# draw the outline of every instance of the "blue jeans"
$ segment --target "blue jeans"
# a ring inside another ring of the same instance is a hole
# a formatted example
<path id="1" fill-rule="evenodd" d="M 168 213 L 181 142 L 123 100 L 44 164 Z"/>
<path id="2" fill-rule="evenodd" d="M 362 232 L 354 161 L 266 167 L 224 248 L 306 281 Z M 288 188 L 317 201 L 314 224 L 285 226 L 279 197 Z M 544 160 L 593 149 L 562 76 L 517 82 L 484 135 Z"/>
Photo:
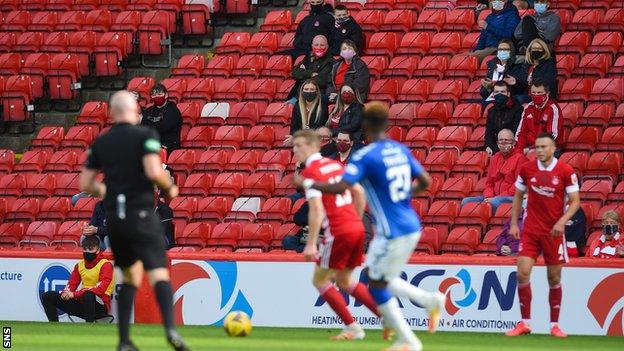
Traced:
<path id="1" fill-rule="evenodd" d="M 492 214 L 495 214 L 497 209 L 501 204 L 506 203 L 510 203 L 514 200 L 512 196 L 499 196 L 491 198 L 490 202 L 492 209 Z M 484 196 L 477 196 L 473 197 L 469 197 L 463 199 L 461 203 L 461 207 L 462 207 L 466 204 L 472 202 L 482 202 L 486 199 L 485 198 Z"/>

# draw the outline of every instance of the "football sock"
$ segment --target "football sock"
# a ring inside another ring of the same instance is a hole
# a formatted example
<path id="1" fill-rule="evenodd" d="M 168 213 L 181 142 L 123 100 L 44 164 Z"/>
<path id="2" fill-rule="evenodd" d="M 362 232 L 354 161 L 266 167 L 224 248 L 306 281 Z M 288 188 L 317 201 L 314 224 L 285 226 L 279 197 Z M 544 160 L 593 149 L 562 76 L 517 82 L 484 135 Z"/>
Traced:
<path id="1" fill-rule="evenodd" d="M 377 309 L 377 305 L 374 300 L 367 287 L 363 284 L 359 282 L 354 282 L 356 283 L 352 284 L 349 291 L 350 295 L 354 297 L 367 307 L 372 312 L 379 317 L 380 315 Z"/>
<path id="2" fill-rule="evenodd" d="M 549 293 L 550 315 L 550 321 L 553 323 L 557 323 L 559 318 L 561 301 L 562 299 L 562 289 L 561 284 L 558 284 L 550 288 Z"/>
<path id="3" fill-rule="evenodd" d="M 333 284 L 328 284 L 327 286 L 319 290 L 323 298 L 330 306 L 334 311 L 342 320 L 345 325 L 349 325 L 356 321 L 355 320 L 348 308 L 344 299 L 341 293 L 337 290 Z"/>
<path id="4" fill-rule="evenodd" d="M 154 289 L 157 301 L 160 308 L 164 326 L 167 332 L 175 329 L 173 314 L 173 295 L 171 285 L 169 281 L 158 281 L 153 288 Z"/>
<path id="5" fill-rule="evenodd" d="M 123 283 L 121 286 L 118 298 L 118 328 L 120 339 L 120 343 L 125 344 L 130 344 L 129 332 L 130 324 L 130 319 L 132 312 L 135 295 L 137 288 L 131 284 Z"/>
<path id="6" fill-rule="evenodd" d="M 407 343 L 414 346 L 422 344 L 413 332 L 402 314 L 396 298 L 392 298 L 385 303 L 378 305 L 378 308 L 388 326 L 392 328 L 397 333 L 398 339 L 401 342 Z"/>
<path id="7" fill-rule="evenodd" d="M 520 282 L 518 285 L 518 291 L 520 306 L 521 316 L 523 320 L 530 320 L 531 316 L 531 306 L 532 294 L 530 282 L 522 284 Z"/>
<path id="8" fill-rule="evenodd" d="M 390 291 L 394 296 L 407 297 L 412 301 L 417 303 L 424 308 L 428 308 L 432 306 L 435 302 L 433 294 L 426 291 L 413 285 L 406 281 L 400 278 L 394 278 L 389 282 L 388 287 Z"/>

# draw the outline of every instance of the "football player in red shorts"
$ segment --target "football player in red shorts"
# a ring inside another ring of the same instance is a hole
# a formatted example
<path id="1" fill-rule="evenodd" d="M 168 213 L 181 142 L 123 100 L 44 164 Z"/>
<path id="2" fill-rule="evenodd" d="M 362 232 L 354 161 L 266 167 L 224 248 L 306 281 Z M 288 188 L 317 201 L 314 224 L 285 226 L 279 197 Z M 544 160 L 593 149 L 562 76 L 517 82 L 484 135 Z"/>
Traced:
<path id="1" fill-rule="evenodd" d="M 547 276 L 550 289 L 549 294 L 551 334 L 556 337 L 566 337 L 559 327 L 558 322 L 563 290 L 560 285 L 562 264 L 568 261 L 566 242 L 564 235 L 565 225 L 579 208 L 580 202 L 578 181 L 572 167 L 555 158 L 556 143 L 552 135 L 548 133 L 538 135 L 535 144 L 537 160 L 523 164 L 520 168 L 516 184 L 516 190 L 512 207 L 510 234 L 520 239 L 519 256 L 517 262 L 518 291 L 522 321 L 513 329 L 507 332 L 506 336 L 517 336 L 530 333 L 530 313 L 532 296 L 530 281 L 531 271 L 537 257 L 542 253 L 547 269 Z M 524 194 L 528 194 L 526 215 L 521 236 L 517 223 Z M 566 204 L 566 195 L 568 208 L 564 211 Z"/>
<path id="2" fill-rule="evenodd" d="M 307 260 L 317 262 L 313 277 L 313 284 L 328 304 L 342 320 L 346 326 L 340 334 L 331 339 L 338 340 L 364 339 L 365 335 L 363 328 L 358 324 L 349 310 L 345 300 L 334 284 L 360 301 L 379 317 L 376 305 L 366 286 L 352 278 L 353 269 L 362 264 L 365 239 L 364 227 L 361 220 L 365 205 L 364 190 L 357 184 L 342 194 L 324 194 L 315 189 L 306 190 L 306 197 L 309 205 L 307 242 L 303 252 Z M 307 178 L 323 182 L 339 182 L 343 173 L 343 164 L 320 155 L 320 137 L 314 130 L 302 130 L 293 135 L 293 152 L 305 166 L 302 175 Z M 324 232 L 320 250 L 317 247 L 317 242 L 321 228 Z"/>

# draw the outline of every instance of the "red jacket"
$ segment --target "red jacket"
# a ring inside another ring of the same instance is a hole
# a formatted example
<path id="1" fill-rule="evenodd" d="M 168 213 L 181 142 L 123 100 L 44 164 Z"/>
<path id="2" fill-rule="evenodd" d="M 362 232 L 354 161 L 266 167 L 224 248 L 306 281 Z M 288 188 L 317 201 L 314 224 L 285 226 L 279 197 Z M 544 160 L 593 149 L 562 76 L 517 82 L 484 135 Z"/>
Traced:
<path id="1" fill-rule="evenodd" d="M 548 98 L 544 108 L 540 109 L 531 102 L 524 108 L 521 121 L 516 133 L 517 148 L 521 150 L 527 147 L 533 147 L 537 136 L 543 132 L 548 132 L 552 133 L 558 146 L 561 147 L 563 140 L 563 115 L 561 109 L 553 98 Z"/>
<path id="2" fill-rule="evenodd" d="M 513 196 L 515 192 L 515 182 L 521 165 L 528 161 L 528 160 L 520 149 L 513 149 L 509 154 L 505 155 L 501 152 L 497 153 L 491 158 L 487 173 L 486 185 L 483 196 L 487 198 L 499 196 Z"/>
<path id="3" fill-rule="evenodd" d="M 74 298 L 80 300 L 86 291 L 91 291 L 103 301 L 107 311 L 110 311 L 111 297 L 106 292 L 113 279 L 114 269 L 113 265 L 110 261 L 105 263 L 101 266 L 97 285 L 95 287 L 87 289 L 83 287 L 79 290 L 77 290 L 82 282 L 78 264 L 75 265 L 65 290 L 70 291 L 74 293 Z M 93 262 L 85 262 L 85 267 L 90 269 L 97 265 L 103 258 L 101 252 Z"/>

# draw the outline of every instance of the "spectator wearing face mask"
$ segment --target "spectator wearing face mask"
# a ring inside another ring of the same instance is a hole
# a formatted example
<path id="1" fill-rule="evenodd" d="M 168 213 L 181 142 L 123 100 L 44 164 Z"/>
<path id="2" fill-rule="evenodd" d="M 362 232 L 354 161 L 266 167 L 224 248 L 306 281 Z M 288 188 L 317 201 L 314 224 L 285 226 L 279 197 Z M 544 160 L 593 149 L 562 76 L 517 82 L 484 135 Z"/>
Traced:
<path id="1" fill-rule="evenodd" d="M 311 50 L 306 56 L 302 63 L 292 69 L 291 74 L 292 78 L 296 80 L 296 83 L 293 87 L 289 95 L 289 98 L 295 97 L 299 90 L 302 83 L 307 80 L 312 80 L 317 84 L 320 89 L 321 94 L 324 94 L 330 80 L 333 61 L 332 57 L 328 51 L 328 43 L 326 37 L 319 35 L 313 39 Z"/>
<path id="2" fill-rule="evenodd" d="M 508 85 L 504 82 L 497 82 L 494 86 L 492 94 L 494 103 L 492 108 L 488 109 L 485 136 L 485 149 L 488 153 L 491 156 L 499 151 L 497 139 L 499 132 L 504 129 L 509 129 L 514 135 L 522 118 L 523 106 L 511 98 Z"/>
<path id="3" fill-rule="evenodd" d="M 514 148 L 514 135 L 512 130 L 504 129 L 499 132 L 497 141 L 499 151 L 491 159 L 488 168 L 486 186 L 482 196 L 468 197 L 462 201 L 461 206 L 471 202 L 486 202 L 491 204 L 492 210 L 492 214 L 495 214 L 498 207 L 504 203 L 512 203 L 515 192 L 515 182 L 521 165 L 528 161 L 524 154 L 519 150 Z"/>
<path id="4" fill-rule="evenodd" d="M 339 132 L 336 138 L 335 145 L 336 143 L 336 152 L 329 156 L 328 157 L 337 161 L 343 164 L 343 166 L 346 166 L 351 156 L 360 148 L 361 148 L 362 144 L 356 142 L 354 138 L 347 132 Z"/>
<path id="5" fill-rule="evenodd" d="M 59 311 L 81 318 L 90 324 L 98 318 L 106 316 L 110 310 L 111 298 L 115 286 L 114 275 L 114 269 L 112 263 L 101 254 L 99 239 L 95 236 L 89 236 L 82 241 L 83 257 L 74 267 L 66 287 L 61 291 L 48 291 L 42 295 L 42 301 L 45 313 L 50 322 L 59 322 Z"/>
<path id="6" fill-rule="evenodd" d="M 542 39 L 548 46 L 551 51 L 554 47 L 555 43 L 561 34 L 562 30 L 561 25 L 561 20 L 556 12 L 548 10 L 549 4 L 549 0 L 536 0 L 534 5 L 535 15 L 528 15 L 524 17 L 516 28 L 514 33 L 515 37 L 519 43 L 520 47 L 529 47 L 529 44 L 535 39 Z"/>
<path id="7" fill-rule="evenodd" d="M 299 56 L 308 54 L 314 38 L 319 35 L 322 35 L 326 38 L 331 38 L 331 32 L 334 25 L 333 9 L 331 5 L 325 3 L 325 0 L 308 0 L 310 7 L 309 15 L 304 18 L 299 24 L 296 31 L 294 40 L 293 49 L 277 53 L 291 55 L 293 61 Z"/>
<path id="8" fill-rule="evenodd" d="M 516 63 L 515 49 L 513 43 L 509 40 L 505 39 L 500 42 L 497 48 L 496 57 L 487 62 L 487 70 L 486 77 L 481 80 L 481 87 L 480 94 L 484 99 L 488 99 L 492 93 L 495 83 L 499 82 L 503 82 L 507 84 L 510 91 L 510 95 L 514 97 L 523 95 L 526 96 L 527 86 L 528 67 L 524 62 Z"/>
<path id="9" fill-rule="evenodd" d="M 304 82 L 301 86 L 299 92 L 297 104 L 293 110 L 292 114 L 290 134 L 285 138 L 284 145 L 288 146 L 292 146 L 292 136 L 296 131 L 304 129 L 316 129 L 322 126 L 326 125 L 328 117 L 328 110 L 327 105 L 322 98 L 320 89 L 316 81 L 311 79 Z"/>
<path id="10" fill-rule="evenodd" d="M 503 0 L 490 0 L 490 6 L 493 12 L 484 19 L 477 22 L 481 31 L 477 45 L 475 49 L 471 54 L 478 57 L 480 61 L 492 53 L 496 52 L 498 43 L 504 39 L 513 40 L 514 31 L 520 21 L 518 11 L 515 6 Z"/>
<path id="11" fill-rule="evenodd" d="M 362 52 L 364 48 L 364 36 L 361 27 L 350 14 L 346 6 L 342 5 L 337 5 L 334 10 L 335 25 L 332 27 L 331 36 L 331 50 L 332 55 L 337 56 L 341 54 L 341 47 L 345 40 L 351 41 L 355 52 Z"/>
<path id="12" fill-rule="evenodd" d="M 341 58 L 334 63 L 332 68 L 330 81 L 327 90 L 327 94 L 331 102 L 336 101 L 337 95 L 343 85 L 348 85 L 358 93 L 362 101 L 366 101 L 367 96 L 370 88 L 370 72 L 365 62 L 358 56 L 358 52 L 354 42 L 347 39 L 342 44 L 340 54 Z"/>
<path id="13" fill-rule="evenodd" d="M 624 257 L 624 240 L 619 229 L 620 221 L 620 215 L 615 211 L 611 210 L 604 213 L 602 218 L 603 234 L 593 242 L 591 243 L 588 256 L 592 257 L 605 259 L 622 258 Z"/>
<path id="14" fill-rule="evenodd" d="M 336 152 L 336 144 L 332 140 L 332 131 L 326 126 L 321 126 L 316 130 L 319 135 L 320 139 L 321 148 L 320 152 L 323 157 L 328 157 Z"/>
<path id="15" fill-rule="evenodd" d="M 552 134 L 558 147 L 555 157 L 558 157 L 561 153 L 560 145 L 563 145 L 563 117 L 561 109 L 555 100 L 549 96 L 549 88 L 547 84 L 540 79 L 534 79 L 530 88 L 530 95 L 532 102 L 526 105 L 523 112 L 520 124 L 516 132 L 516 147 L 523 151 L 526 155 L 534 145 L 538 135 L 546 132 Z"/>
<path id="16" fill-rule="evenodd" d="M 348 85 L 343 85 L 340 94 L 327 122 L 327 126 L 331 128 L 333 134 L 337 135 L 339 131 L 352 134 L 355 141 L 359 142 L 362 138 L 362 125 L 364 106 L 358 92 Z"/>
<path id="17" fill-rule="evenodd" d="M 151 91 L 151 99 L 152 105 L 143 111 L 143 115 L 141 124 L 152 128 L 157 131 L 160 136 L 162 146 L 167 149 L 168 154 L 180 147 L 181 130 L 183 122 L 181 114 L 177 106 L 174 102 L 168 100 L 168 94 L 166 88 L 160 84 L 156 84 Z"/>
<path id="18" fill-rule="evenodd" d="M 525 55 L 525 60 L 528 65 L 528 73 L 527 80 L 529 87 L 534 80 L 539 79 L 545 83 L 549 88 L 549 96 L 555 100 L 557 97 L 558 88 L 556 62 L 552 57 L 549 47 L 542 39 L 535 39 L 530 43 Z"/>

